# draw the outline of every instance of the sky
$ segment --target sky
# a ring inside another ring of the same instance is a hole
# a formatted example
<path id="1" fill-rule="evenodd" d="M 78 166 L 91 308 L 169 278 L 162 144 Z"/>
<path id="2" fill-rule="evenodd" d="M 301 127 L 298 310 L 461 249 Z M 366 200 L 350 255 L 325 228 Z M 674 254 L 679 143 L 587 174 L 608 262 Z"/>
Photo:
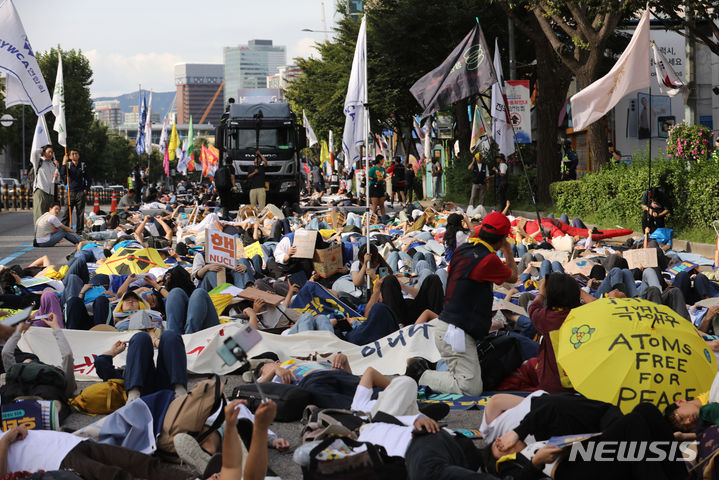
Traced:
<path id="1" fill-rule="evenodd" d="M 111 96 L 132 92 L 141 84 L 143 88 L 158 91 L 174 91 L 174 65 L 178 63 L 222 63 L 222 47 L 245 44 L 252 39 L 272 39 L 275 45 L 286 45 L 288 64 L 296 57 L 306 57 L 316 53 L 312 45 L 325 39 L 325 33 L 302 32 L 305 28 L 322 31 L 322 0 L 63 0 L 13 0 L 33 49 L 37 51 L 45 51 L 57 45 L 64 49 L 80 49 L 89 59 L 95 76 L 91 91 L 92 97 Z M 336 0 L 326 0 L 324 4 L 328 30 L 332 29 L 335 19 Z"/>

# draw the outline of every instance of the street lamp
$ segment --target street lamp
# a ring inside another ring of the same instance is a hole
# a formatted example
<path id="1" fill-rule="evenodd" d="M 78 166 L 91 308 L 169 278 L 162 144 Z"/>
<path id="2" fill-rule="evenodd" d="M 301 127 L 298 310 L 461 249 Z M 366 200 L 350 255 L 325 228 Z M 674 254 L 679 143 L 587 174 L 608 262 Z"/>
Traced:
<path id="1" fill-rule="evenodd" d="M 9 127 L 14 123 L 16 119 L 9 114 L 5 114 L 0 117 L 0 124 L 4 127 Z"/>
<path id="2" fill-rule="evenodd" d="M 22 170 L 25 171 L 25 155 L 24 148 L 25 144 L 24 125 L 24 105 L 23 107 L 22 125 L 21 134 L 21 139 L 22 143 L 21 148 L 22 166 Z M 4 127 L 9 127 L 13 125 L 17 120 L 12 115 L 5 113 L 0 118 L 0 125 Z"/>

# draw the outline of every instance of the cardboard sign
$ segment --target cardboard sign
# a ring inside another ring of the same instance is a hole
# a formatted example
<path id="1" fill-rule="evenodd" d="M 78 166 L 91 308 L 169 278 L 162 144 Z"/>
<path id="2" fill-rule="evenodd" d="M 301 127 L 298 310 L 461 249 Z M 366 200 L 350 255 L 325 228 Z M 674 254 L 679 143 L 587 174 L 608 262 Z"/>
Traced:
<path id="1" fill-rule="evenodd" d="M 238 295 L 242 298 L 248 299 L 253 301 L 257 299 L 262 299 L 266 304 L 271 305 L 276 307 L 278 305 L 283 301 L 283 297 L 279 295 L 264 291 L 254 287 L 247 287 Z"/>
<path id="2" fill-rule="evenodd" d="M 316 239 L 318 232 L 314 230 L 297 230 L 294 234 L 293 246 L 297 249 L 296 253 L 294 254 L 294 258 L 303 258 L 310 259 L 314 258 Z"/>
<path id="3" fill-rule="evenodd" d="M 316 250 L 313 264 L 316 272 L 323 278 L 328 278 L 338 272 L 343 265 L 342 260 L 342 247 L 338 244 L 334 243 L 329 248 Z"/>
<path id="4" fill-rule="evenodd" d="M 590 260 L 586 259 L 576 259 L 564 265 L 564 269 L 565 273 L 572 274 L 578 274 L 583 275 L 587 277 L 589 276 L 593 267 L 596 263 Z"/>
<path id="5" fill-rule="evenodd" d="M 250 258 L 251 259 L 258 255 L 263 257 L 263 252 L 259 241 L 258 241 L 244 247 L 244 253 L 246 254 L 246 258 Z"/>
<path id="6" fill-rule="evenodd" d="M 627 261 L 629 269 L 640 268 L 651 268 L 658 267 L 657 253 L 655 248 L 645 248 L 639 249 L 627 250 L 623 252 L 623 256 Z"/>
<path id="7" fill-rule="evenodd" d="M 213 263 L 220 264 L 228 268 L 234 269 L 236 264 L 235 256 L 236 254 L 236 242 L 235 237 L 216 231 L 212 232 L 207 232 L 207 240 L 205 246 L 205 259 L 206 263 Z"/>

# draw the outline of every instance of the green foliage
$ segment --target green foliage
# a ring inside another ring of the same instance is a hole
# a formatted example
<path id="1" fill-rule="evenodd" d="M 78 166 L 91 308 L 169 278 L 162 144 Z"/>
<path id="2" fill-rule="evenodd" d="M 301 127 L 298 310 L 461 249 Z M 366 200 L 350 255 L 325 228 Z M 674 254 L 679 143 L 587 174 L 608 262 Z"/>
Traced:
<path id="1" fill-rule="evenodd" d="M 711 155 L 711 145 L 712 133 L 710 129 L 702 125 L 690 125 L 684 122 L 671 127 L 667 143 L 667 153 L 670 158 L 676 158 L 699 163 L 705 162 Z"/>
<path id="2" fill-rule="evenodd" d="M 633 228 L 638 227 L 641 216 L 641 199 L 648 186 L 649 164 L 644 160 L 637 160 L 631 166 L 605 167 L 599 172 L 586 174 L 580 180 L 553 183 L 550 188 L 556 211 L 610 225 L 619 224 Z M 707 229 L 713 220 L 719 219 L 719 166 L 713 162 L 691 163 L 673 157 L 669 158 L 657 158 L 651 163 L 652 186 L 658 186 L 664 191 L 670 204 L 671 213 L 668 218 L 668 227 L 676 229 Z"/>

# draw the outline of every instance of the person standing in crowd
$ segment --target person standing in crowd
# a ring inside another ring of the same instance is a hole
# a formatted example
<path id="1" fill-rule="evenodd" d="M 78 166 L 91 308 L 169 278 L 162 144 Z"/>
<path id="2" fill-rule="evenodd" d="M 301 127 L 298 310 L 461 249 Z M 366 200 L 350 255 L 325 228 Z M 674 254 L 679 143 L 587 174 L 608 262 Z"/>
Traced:
<path id="1" fill-rule="evenodd" d="M 86 170 L 86 164 L 79 162 L 80 155 L 77 149 L 69 149 L 69 155 L 64 155 L 62 166 L 59 174 L 62 179 L 69 178 L 69 205 L 65 210 L 62 219 L 62 223 L 67 226 L 71 226 L 70 211 L 74 211 L 76 220 L 76 234 L 82 235 L 84 224 L 85 202 L 85 194 L 90 185 Z"/>
<path id="2" fill-rule="evenodd" d="M 500 211 L 506 207 L 506 196 L 508 185 L 508 169 L 505 158 L 503 154 L 499 154 L 494 158 L 497 162 L 497 166 L 492 168 L 495 173 L 495 186 L 497 194 L 497 202 L 498 210 Z"/>
<path id="3" fill-rule="evenodd" d="M 230 160 L 222 164 L 215 173 L 214 180 L 216 189 L 220 199 L 221 211 L 224 218 L 229 218 L 229 211 L 235 209 L 233 191 L 236 189 L 234 169 Z M 263 183 L 263 192 L 264 190 L 264 181 Z"/>
<path id="4" fill-rule="evenodd" d="M 322 171 L 319 165 L 315 164 L 311 170 L 311 181 L 313 190 L 318 193 L 323 194 L 325 189 L 324 178 Z"/>
<path id="5" fill-rule="evenodd" d="M 47 212 L 42 215 L 35 224 L 35 237 L 33 245 L 37 247 L 51 247 L 55 245 L 64 238 L 74 244 L 81 242 L 83 238 L 75 234 L 72 229 L 62 224 L 58 216 L 60 212 L 60 204 L 57 202 L 53 202 Z"/>
<path id="6" fill-rule="evenodd" d="M 33 222 L 36 223 L 41 216 L 50 209 L 54 201 L 55 189 L 55 183 L 59 177 L 58 167 L 57 162 L 54 157 L 54 152 L 51 145 L 46 145 L 31 154 L 31 160 L 35 173 L 35 179 L 33 187 Z"/>
<path id="7" fill-rule="evenodd" d="M 493 292 L 492 283 L 500 285 L 506 282 L 516 282 L 518 277 L 517 266 L 507 236 L 511 231 L 510 220 L 501 212 L 492 212 L 485 217 L 481 225 L 478 244 L 465 243 L 455 250 L 450 261 L 444 306 L 439 316 L 434 335 L 435 345 L 449 368 L 446 372 L 429 370 L 426 363 L 420 359 L 410 359 L 406 374 L 418 381 L 418 385 L 426 385 L 435 392 L 479 396 L 483 389 L 480 365 L 475 345 L 489 333 L 492 318 Z M 496 254 L 499 249 L 506 260 L 506 266 Z"/>
<path id="8" fill-rule="evenodd" d="M 405 170 L 405 177 L 407 197 L 407 202 L 412 202 L 413 200 L 414 189 L 415 171 L 408 159 L 407 163 L 407 167 Z"/>
<path id="9" fill-rule="evenodd" d="M 139 162 L 135 167 L 132 173 L 132 177 L 134 194 L 134 199 L 136 204 L 142 204 L 142 189 L 144 182 L 143 176 L 141 170 Z"/>
<path id="10" fill-rule="evenodd" d="M 397 198 L 404 204 L 406 203 L 406 198 L 405 193 L 406 185 L 405 166 L 403 165 L 401 157 L 397 156 L 394 159 L 394 163 L 387 169 L 387 173 L 391 174 L 392 194 L 390 202 L 394 203 L 395 194 L 397 194 Z"/>
<path id="11" fill-rule="evenodd" d="M 643 195 L 641 205 L 643 211 L 642 218 L 642 232 L 652 234 L 656 229 L 665 227 L 665 218 L 670 212 L 665 194 L 659 187 L 650 187 Z"/>
<path id="12" fill-rule="evenodd" d="M 385 199 L 385 184 L 386 172 L 382 164 L 384 156 L 379 154 L 375 157 L 374 164 L 368 171 L 369 183 L 369 193 L 371 205 L 371 212 L 381 215 L 385 215 L 386 212 L 384 203 Z"/>
<path id="13" fill-rule="evenodd" d="M 576 153 L 572 148 L 571 140 L 567 139 L 563 142 L 564 154 L 562 158 L 562 180 L 577 180 L 576 171 L 578 164 L 578 157 Z"/>
<path id="14" fill-rule="evenodd" d="M 265 173 L 265 169 L 268 165 L 266 157 L 264 157 L 258 148 L 255 155 L 254 164 L 253 168 L 248 175 L 250 182 L 249 200 L 251 205 L 257 205 L 261 211 L 265 206 L 266 200 L 265 182 L 266 184 Z"/>
<path id="15" fill-rule="evenodd" d="M 481 152 L 477 152 L 473 157 L 468 168 L 472 173 L 472 187 L 469 201 L 469 205 L 473 207 L 476 206 L 475 201 L 475 195 L 479 204 L 483 205 L 487 190 L 489 180 L 488 169 L 487 165 L 483 163 L 483 158 Z"/>
<path id="16" fill-rule="evenodd" d="M 617 165 L 621 163 L 621 157 L 622 155 L 620 151 L 616 150 L 614 145 L 612 142 L 608 142 L 608 153 L 609 157 L 608 160 L 610 164 Z"/>
<path id="17" fill-rule="evenodd" d="M 442 167 L 437 157 L 432 158 L 431 172 L 433 180 L 433 195 L 435 199 L 439 197 L 442 181 Z"/>

